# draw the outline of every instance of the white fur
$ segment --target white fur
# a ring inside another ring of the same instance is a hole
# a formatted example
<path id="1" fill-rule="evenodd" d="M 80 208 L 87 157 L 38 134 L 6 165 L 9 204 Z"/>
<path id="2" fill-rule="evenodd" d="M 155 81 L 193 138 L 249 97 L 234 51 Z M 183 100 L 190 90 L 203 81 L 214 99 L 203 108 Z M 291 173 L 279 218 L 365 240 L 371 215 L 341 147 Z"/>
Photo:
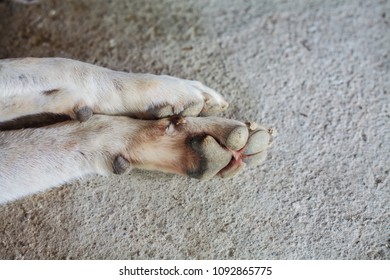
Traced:
<path id="1" fill-rule="evenodd" d="M 131 165 L 160 170 L 175 171 L 176 166 L 181 164 L 175 161 L 183 158 L 182 150 L 173 155 L 177 140 L 172 135 L 158 143 L 149 143 L 149 137 L 159 133 L 161 124 L 157 121 L 150 122 L 121 117 L 94 116 L 84 123 L 75 120 L 40 128 L 10 131 L 0 131 L 0 203 L 16 199 L 92 173 L 105 174 L 113 172 L 113 161 L 118 154 L 124 156 Z M 152 108 L 167 105 L 172 106 L 174 114 L 180 113 L 189 106 L 200 104 L 203 109 L 216 107 L 221 111 L 228 105 L 219 94 L 198 82 L 166 76 L 159 76 L 148 74 L 138 74 L 119 72 L 73 60 L 60 58 L 23 58 L 0 60 L 0 122 L 8 121 L 23 116 L 48 112 L 60 114 L 67 114 L 74 118 L 76 109 L 86 106 L 92 109 L 95 114 L 142 116 Z M 156 131 L 148 135 L 151 126 Z M 164 165 L 170 160 L 170 169 Z"/>
<path id="2" fill-rule="evenodd" d="M 139 74 L 120 72 L 69 59 L 59 58 L 26 58 L 22 59 L 10 59 L 0 60 L 0 122 L 31 114 L 36 114 L 45 112 L 52 113 L 61 113 L 72 114 L 75 108 L 87 106 L 93 109 L 94 113 L 113 115 L 119 115 L 123 114 L 136 116 L 145 112 L 150 108 L 171 103 L 174 107 L 174 113 L 179 113 L 189 104 L 206 102 L 204 94 L 212 97 L 212 101 L 225 108 L 227 104 L 220 95 L 213 90 L 195 81 L 184 80 L 168 76 L 158 76 L 150 74 Z M 57 90 L 55 94 L 46 94 L 42 93 Z"/>

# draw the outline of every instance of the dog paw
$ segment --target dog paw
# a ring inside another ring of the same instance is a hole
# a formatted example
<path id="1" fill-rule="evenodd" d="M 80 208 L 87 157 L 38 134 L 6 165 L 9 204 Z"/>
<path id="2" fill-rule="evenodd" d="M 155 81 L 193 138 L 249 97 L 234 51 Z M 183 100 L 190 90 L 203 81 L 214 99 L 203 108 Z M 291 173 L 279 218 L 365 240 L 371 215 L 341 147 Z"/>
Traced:
<path id="1" fill-rule="evenodd" d="M 160 76 L 159 78 L 158 87 L 154 87 L 154 96 L 151 100 L 152 104 L 148 106 L 147 112 L 151 114 L 155 118 L 162 118 L 174 115 L 189 116 L 206 116 L 215 115 L 226 110 L 228 104 L 221 95 L 214 90 L 197 81 L 185 80 L 168 76 Z"/>
<path id="2" fill-rule="evenodd" d="M 197 136 L 193 137 L 190 142 L 192 149 L 198 154 L 200 161 L 197 169 L 191 169 L 186 172 L 191 177 L 197 178 L 202 180 L 206 180 L 216 176 L 224 178 L 232 177 L 238 174 L 247 167 L 254 167 L 262 163 L 266 158 L 268 148 L 272 142 L 273 130 L 267 129 L 263 127 L 252 124 L 247 126 L 235 122 L 233 129 L 230 124 L 226 126 L 227 131 L 212 135 Z"/>
<path id="3" fill-rule="evenodd" d="M 273 139 L 274 131 L 254 123 L 246 124 L 238 121 L 214 117 L 207 117 L 202 118 L 177 116 L 156 121 L 158 122 L 152 127 L 158 130 L 152 130 L 150 125 L 141 132 L 139 138 L 134 141 L 141 144 L 132 150 L 136 163 L 142 163 L 137 167 L 177 173 L 202 180 L 207 180 L 217 176 L 225 178 L 234 176 L 239 173 L 246 167 L 253 167 L 262 163 L 266 158 L 267 150 L 271 145 Z"/>
<path id="4" fill-rule="evenodd" d="M 224 177 L 231 177 L 237 174 L 246 167 L 254 167 L 262 163 L 266 159 L 268 147 L 271 145 L 274 134 L 275 136 L 275 132 L 273 129 L 269 129 L 262 127 L 260 127 L 253 130 L 249 130 L 249 135 L 245 145 L 242 149 L 238 150 L 231 150 L 232 156 L 231 160 L 228 165 L 223 168 L 218 174 L 219 176 Z"/>

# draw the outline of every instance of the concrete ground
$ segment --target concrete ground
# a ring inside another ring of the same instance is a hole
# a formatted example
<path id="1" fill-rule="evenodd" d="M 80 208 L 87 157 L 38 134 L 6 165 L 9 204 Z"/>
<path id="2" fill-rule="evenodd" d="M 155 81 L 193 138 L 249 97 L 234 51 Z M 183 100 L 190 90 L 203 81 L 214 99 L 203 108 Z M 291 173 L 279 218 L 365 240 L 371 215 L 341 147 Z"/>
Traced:
<path id="1" fill-rule="evenodd" d="M 237 178 L 204 182 L 156 172 L 134 171 L 127 176 L 92 177 L 0 207 L 0 258 L 5 259 L 390 259 L 390 1 L 382 0 L 364 1 L 277 1 L 195 0 L 133 1 L 41 0 L 40 4 L 26 6 L 2 0 L 0 4 L 0 57 L 57 56 L 73 58 L 120 70 L 165 74 L 199 80 L 221 92 L 231 104 L 224 116 L 241 120 L 256 120 L 276 128 L 279 132 L 270 154 L 263 166 L 245 171 Z"/>

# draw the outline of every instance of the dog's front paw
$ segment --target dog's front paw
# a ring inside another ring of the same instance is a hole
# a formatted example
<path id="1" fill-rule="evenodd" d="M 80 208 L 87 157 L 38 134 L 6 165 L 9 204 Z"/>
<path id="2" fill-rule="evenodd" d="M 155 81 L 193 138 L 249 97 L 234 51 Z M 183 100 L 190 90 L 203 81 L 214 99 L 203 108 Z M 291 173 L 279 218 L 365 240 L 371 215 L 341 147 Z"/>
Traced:
<path id="1" fill-rule="evenodd" d="M 227 123 L 221 122 L 220 130 L 215 133 L 208 133 L 203 135 L 192 137 L 190 143 L 193 150 L 198 154 L 200 161 L 196 168 L 191 168 L 187 170 L 187 174 L 191 177 L 206 180 L 216 176 L 225 178 L 232 177 L 239 173 L 246 167 L 253 167 L 262 163 L 265 159 L 267 155 L 267 148 L 271 145 L 273 136 L 273 130 L 265 128 L 253 123 L 249 125 L 245 126 L 241 123 L 235 122 Z M 211 127 L 219 124 L 215 123 Z"/>
<path id="2" fill-rule="evenodd" d="M 143 168 L 172 172 L 203 180 L 211 179 L 216 176 L 225 178 L 234 176 L 247 167 L 255 167 L 264 161 L 273 139 L 274 131 L 270 129 L 252 123 L 246 124 L 234 120 L 212 117 L 203 118 L 185 117 L 173 117 L 157 121 L 154 125 L 143 129 L 139 134 L 135 142 L 141 144 L 131 151 L 135 166 Z"/>
<path id="3" fill-rule="evenodd" d="M 148 105 L 147 111 L 155 118 L 162 118 L 174 115 L 189 116 L 206 116 L 215 115 L 225 110 L 228 106 L 228 104 L 221 95 L 214 90 L 197 81 L 187 80 L 177 78 L 168 76 L 159 76 L 158 81 L 156 81 L 157 86 L 152 89 L 145 91 L 145 98 L 148 94 L 150 97 L 150 105 Z"/>

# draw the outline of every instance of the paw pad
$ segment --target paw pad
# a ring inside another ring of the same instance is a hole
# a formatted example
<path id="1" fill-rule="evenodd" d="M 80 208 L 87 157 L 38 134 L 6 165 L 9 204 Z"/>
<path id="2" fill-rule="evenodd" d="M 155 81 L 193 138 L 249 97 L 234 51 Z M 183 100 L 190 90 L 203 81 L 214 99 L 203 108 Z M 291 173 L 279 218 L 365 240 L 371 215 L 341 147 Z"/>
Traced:
<path id="1" fill-rule="evenodd" d="M 271 145 L 273 131 L 262 127 L 257 128 L 256 124 L 252 123 L 251 125 L 238 125 L 231 130 L 228 134 L 218 141 L 211 136 L 203 136 L 203 138 L 195 137 L 191 140 L 191 145 L 193 149 L 200 157 L 200 167 L 194 172 L 188 172 L 189 176 L 204 180 L 209 179 L 217 175 L 224 178 L 235 176 L 239 173 L 246 167 L 253 167 L 262 163 L 265 159 L 267 155 L 267 148 Z"/>
<path id="2" fill-rule="evenodd" d="M 222 147 L 213 137 L 209 136 L 203 137 L 195 137 L 191 139 L 191 147 L 197 152 L 200 157 L 200 162 L 198 170 L 191 170 L 186 173 L 191 177 L 203 180 L 211 179 L 213 177 L 225 166 L 230 162 L 231 158 L 231 153 L 227 150 Z"/>
<path id="3" fill-rule="evenodd" d="M 116 157 L 113 162 L 113 166 L 112 164 L 114 174 L 123 174 L 130 166 L 130 165 L 129 161 L 120 155 Z"/>

